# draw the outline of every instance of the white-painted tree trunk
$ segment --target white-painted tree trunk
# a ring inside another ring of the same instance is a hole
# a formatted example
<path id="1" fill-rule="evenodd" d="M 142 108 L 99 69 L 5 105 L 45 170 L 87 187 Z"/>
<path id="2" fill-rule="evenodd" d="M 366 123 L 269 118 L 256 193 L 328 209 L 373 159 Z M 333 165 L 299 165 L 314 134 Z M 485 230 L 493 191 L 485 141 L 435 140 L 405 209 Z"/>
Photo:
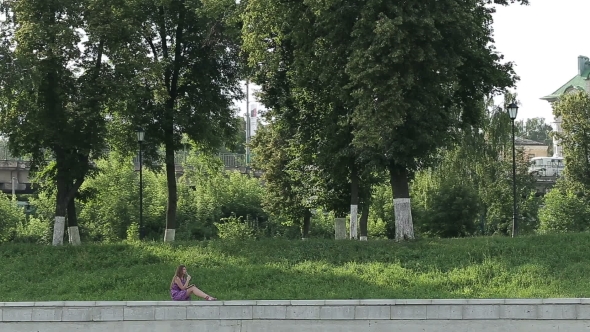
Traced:
<path id="1" fill-rule="evenodd" d="M 165 231 L 164 242 L 173 242 L 175 239 L 175 229 L 166 229 Z"/>
<path id="2" fill-rule="evenodd" d="M 395 219 L 396 241 L 399 241 L 407 239 L 414 239 L 414 234 L 413 223 L 412 219 L 410 198 L 397 198 L 393 200 Z"/>
<path id="3" fill-rule="evenodd" d="M 367 236 L 360 236 L 360 241 L 367 241 L 368 240 Z"/>
<path id="4" fill-rule="evenodd" d="M 350 208 L 350 239 L 358 239 L 358 205 L 351 205 Z"/>
<path id="5" fill-rule="evenodd" d="M 54 246 L 63 245 L 63 239 L 65 228 L 65 216 L 56 216 L 54 222 L 53 243 Z"/>
<path id="6" fill-rule="evenodd" d="M 72 227 L 68 227 L 68 229 L 69 243 L 73 245 L 80 245 L 81 243 L 80 237 L 79 230 L 78 226 L 70 226 Z"/>

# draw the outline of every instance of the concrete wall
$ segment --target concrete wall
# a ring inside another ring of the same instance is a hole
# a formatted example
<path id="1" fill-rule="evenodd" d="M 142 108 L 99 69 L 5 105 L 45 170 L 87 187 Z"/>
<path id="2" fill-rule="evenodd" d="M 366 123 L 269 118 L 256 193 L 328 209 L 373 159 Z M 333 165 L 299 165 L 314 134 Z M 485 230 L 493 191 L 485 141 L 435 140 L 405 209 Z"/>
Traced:
<path id="1" fill-rule="evenodd" d="M 590 331 L 590 299 L 478 299 L 472 300 L 374 300 L 264 301 L 122 302 L 58 302 L 0 303 L 0 332 L 66 332 L 73 331 L 96 332 L 108 331 L 181 332 L 188 331 L 249 332 L 313 331 L 340 332 L 356 331 L 383 332 L 387 331 L 422 332 L 444 331 L 459 332 L 483 331 L 490 332 L 511 331 L 528 332 L 569 332 Z"/>

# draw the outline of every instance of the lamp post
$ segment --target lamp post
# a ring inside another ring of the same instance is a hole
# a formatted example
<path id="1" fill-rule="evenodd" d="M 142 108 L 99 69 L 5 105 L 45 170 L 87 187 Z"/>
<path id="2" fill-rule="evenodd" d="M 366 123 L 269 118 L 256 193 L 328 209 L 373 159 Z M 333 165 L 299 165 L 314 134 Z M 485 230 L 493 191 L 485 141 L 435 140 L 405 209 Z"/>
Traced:
<path id="1" fill-rule="evenodd" d="M 513 214 L 512 233 L 512 237 L 516 237 L 518 229 L 517 218 L 517 211 L 516 180 L 516 172 L 515 135 L 515 120 L 517 116 L 518 110 L 518 105 L 513 102 L 507 106 L 507 108 L 510 118 L 512 121 L 512 149 L 513 183 Z"/>
<path id="2" fill-rule="evenodd" d="M 139 240 L 143 240 L 144 236 L 143 217 L 143 189 L 142 166 L 142 145 L 144 138 L 145 133 L 143 129 L 139 127 L 137 130 L 137 139 L 139 147 L 139 183 L 140 181 L 139 188 Z"/>

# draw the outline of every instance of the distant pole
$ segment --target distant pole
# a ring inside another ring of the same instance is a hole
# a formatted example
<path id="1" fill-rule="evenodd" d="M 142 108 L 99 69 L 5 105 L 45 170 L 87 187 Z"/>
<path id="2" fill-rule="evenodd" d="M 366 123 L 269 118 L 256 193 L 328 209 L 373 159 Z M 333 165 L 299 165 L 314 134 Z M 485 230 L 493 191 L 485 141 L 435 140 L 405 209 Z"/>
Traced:
<path id="1" fill-rule="evenodd" d="M 512 150 L 513 182 L 513 216 L 512 233 L 512 237 L 517 236 L 517 199 L 516 194 L 517 196 L 516 185 L 516 175 L 515 140 L 515 124 L 513 118 L 512 123 Z"/>
<path id="2" fill-rule="evenodd" d="M 11 182 L 12 188 L 12 200 L 15 201 L 16 201 L 16 195 L 15 191 L 16 183 L 16 178 L 14 177 L 13 176 L 11 180 L 12 184 Z"/>
<path id="3" fill-rule="evenodd" d="M 512 181 L 513 189 L 513 214 L 512 233 L 512 237 L 516 237 L 518 232 L 517 206 L 517 202 L 516 179 L 516 165 L 515 142 L 515 120 L 517 116 L 518 108 L 517 103 L 512 103 L 507 106 L 508 111 L 510 118 L 512 121 L 512 155 L 513 177 Z"/>
<path id="4" fill-rule="evenodd" d="M 249 79 L 247 79 L 246 82 L 246 167 L 249 167 L 250 161 L 250 149 L 249 145 L 250 141 L 250 129 L 251 123 L 249 105 Z"/>
<path id="5" fill-rule="evenodd" d="M 143 191 L 142 160 L 142 145 L 144 138 L 145 131 L 141 128 L 137 128 L 137 137 L 139 148 L 139 155 L 138 153 L 139 159 L 139 197 L 139 240 L 143 240 L 144 236 L 143 217 Z"/>
<path id="6" fill-rule="evenodd" d="M 140 212 L 139 219 L 139 240 L 143 240 L 144 236 L 143 217 L 143 191 L 142 162 L 142 143 L 140 140 L 139 145 L 139 175 L 140 179 L 139 194 L 139 208 Z"/>

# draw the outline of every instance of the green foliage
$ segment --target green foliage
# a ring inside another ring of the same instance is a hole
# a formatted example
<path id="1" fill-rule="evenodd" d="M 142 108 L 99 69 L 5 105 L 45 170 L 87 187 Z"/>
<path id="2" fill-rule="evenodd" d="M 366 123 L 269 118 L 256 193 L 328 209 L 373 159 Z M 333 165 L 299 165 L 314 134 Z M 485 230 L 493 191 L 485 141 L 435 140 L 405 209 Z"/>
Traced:
<path id="1" fill-rule="evenodd" d="M 427 184 L 414 183 L 412 190 L 421 193 L 415 196 L 416 226 L 417 230 L 424 236 L 445 237 L 463 237 L 473 235 L 477 232 L 477 218 L 479 211 L 479 198 L 476 191 L 473 186 L 468 184 L 457 181 L 451 178 L 447 178 L 437 183 L 425 183 Z"/>
<path id="2" fill-rule="evenodd" d="M 587 199 L 571 188 L 568 188 L 566 183 L 560 181 L 557 186 L 550 191 L 545 196 L 544 206 L 540 209 L 539 214 L 540 223 L 539 232 L 544 233 L 552 233 L 575 232 L 586 231 L 590 229 L 590 206 Z"/>
<path id="3" fill-rule="evenodd" d="M 225 240 L 243 240 L 254 239 L 256 236 L 253 227 L 247 222 L 243 220 L 243 217 L 238 217 L 232 216 L 227 218 L 223 218 L 218 222 L 214 223 L 214 224 L 218 231 L 218 238 Z"/>
<path id="4" fill-rule="evenodd" d="M 0 244 L 13 240 L 16 238 L 22 238 L 27 235 L 19 231 L 23 228 L 26 223 L 26 218 L 23 210 L 16 206 L 16 202 L 11 201 L 5 194 L 0 194 L 0 214 L 2 217 L 0 220 Z"/>
<path id="5" fill-rule="evenodd" d="M 139 224 L 135 222 L 132 222 L 127 229 L 127 235 L 126 240 L 129 242 L 137 242 L 139 241 L 140 229 Z"/>
<path id="6" fill-rule="evenodd" d="M 29 204 L 34 207 L 34 213 L 28 217 L 26 221 L 17 227 L 17 235 L 15 241 L 24 242 L 29 242 L 41 244 L 50 244 L 52 241 L 52 229 L 55 207 L 55 193 L 51 194 L 44 190 L 34 197 L 29 197 Z"/>
<path id="7" fill-rule="evenodd" d="M 145 130 L 147 155 L 166 164 L 167 188 L 166 229 L 177 229 L 177 212 L 178 192 L 173 153 L 181 147 L 183 135 L 198 144 L 203 151 L 216 151 L 225 144 L 232 145 L 239 123 L 234 114 L 233 102 L 243 96 L 240 88 L 241 70 L 239 24 L 239 4 L 232 0 L 211 0 L 207 1 L 185 0 L 158 1 L 153 0 L 139 0 L 131 2 L 135 10 L 126 21 L 133 30 L 129 44 L 130 56 L 126 58 L 124 76 L 128 81 L 118 87 L 129 95 L 114 110 L 120 127 L 142 126 Z M 125 151 L 133 150 L 135 145 L 127 131 L 117 128 L 117 147 Z M 154 152 L 163 145 L 166 152 L 164 157 Z"/>
<path id="8" fill-rule="evenodd" d="M 97 165 L 102 173 L 84 183 L 82 189 L 95 191 L 94 197 L 86 202 L 81 202 L 79 217 L 81 236 L 92 241 L 117 241 L 127 238 L 128 229 L 132 223 L 139 223 L 139 174 L 135 170 L 130 158 L 119 155 L 115 153 L 111 153 L 108 158 L 97 161 Z M 166 196 L 165 195 L 165 178 L 160 174 L 147 170 L 143 170 L 143 218 L 146 238 L 151 239 L 159 239 L 163 233 Z"/>
<path id="9" fill-rule="evenodd" d="M 4 1 L 2 6 L 5 17 L 1 24 L 2 31 L 1 82 L 0 102 L 4 111 L 0 124 L 0 131 L 9 138 L 10 151 L 15 155 L 31 157 L 31 168 L 47 185 L 56 187 L 54 214 L 65 217 L 67 204 L 76 194 L 81 184 L 94 171 L 90 160 L 100 157 L 106 147 L 106 109 L 112 105 L 112 101 L 125 97 L 114 86 L 118 78 L 115 68 L 119 68 L 121 51 L 127 35 L 120 29 L 127 13 L 120 2 L 117 7 L 101 5 L 101 1 L 93 0 L 72 1 L 68 0 L 44 1 L 27 0 L 23 1 Z M 52 158 L 56 161 L 46 169 L 47 161 Z"/>
<path id="10" fill-rule="evenodd" d="M 258 179 L 242 175 L 238 172 L 224 172 L 220 160 L 215 156 L 192 153 L 185 167 L 185 174 L 178 180 L 180 196 L 178 201 L 180 226 L 177 232 L 178 239 L 190 240 L 216 237 L 217 233 L 214 223 L 233 215 L 256 222 L 259 228 L 266 228 L 267 217 L 261 206 L 263 190 Z M 84 240 L 95 241 L 114 242 L 126 239 L 132 241 L 138 236 L 139 218 L 139 176 L 130 158 L 111 151 L 108 157 L 97 161 L 97 166 L 101 171 L 97 176 L 86 181 L 82 187 L 82 192 L 89 194 L 78 201 L 80 230 L 81 236 Z M 146 238 L 157 240 L 163 237 L 166 203 L 166 178 L 161 172 L 143 169 L 143 220 Z M 40 224 L 50 227 L 53 216 L 53 198 L 44 192 L 29 201 L 38 209 L 31 220 L 35 220 L 35 235 L 39 242 L 46 236 Z"/>
<path id="11" fill-rule="evenodd" d="M 370 234 L 373 225 L 383 227 L 380 225 L 386 225 L 385 230 L 385 234 L 380 234 L 390 238 L 395 238 L 395 228 L 393 206 L 393 197 L 391 189 L 388 183 L 384 182 L 373 187 L 373 194 L 371 199 L 371 203 L 369 211 L 368 229 Z"/>
<path id="12" fill-rule="evenodd" d="M 177 264 L 185 264 L 190 274 L 198 277 L 199 287 L 222 300 L 247 299 L 287 299 L 432 298 L 437 299 L 460 298 L 585 298 L 590 296 L 590 259 L 586 250 L 590 233 L 533 236 L 523 236 L 516 239 L 502 237 L 432 240 L 419 240 L 409 243 L 397 243 L 393 241 L 367 241 L 299 240 L 223 241 L 182 242 L 172 245 L 154 243 L 86 245 L 79 247 L 45 247 L 41 251 L 37 245 L 3 244 L 0 248 L 0 301 L 127 300 L 169 300 L 168 286 Z M 24 279 L 16 278 L 28 269 L 36 271 L 35 277 L 24 277 L 28 287 L 21 287 Z M 91 291 L 99 286 L 103 291 Z"/>
<path id="13" fill-rule="evenodd" d="M 284 127 L 277 123 L 272 123 L 258 130 L 252 142 L 252 149 L 255 156 L 253 166 L 257 169 L 264 171 L 262 178 L 265 184 L 265 192 L 262 203 L 265 210 L 274 218 L 283 219 L 290 224 L 300 225 L 306 210 L 311 207 L 312 200 L 311 183 L 303 179 L 309 175 L 309 165 L 302 161 L 297 149 L 291 147 L 289 143 L 289 136 L 293 133 L 292 129 Z"/>
<path id="14" fill-rule="evenodd" d="M 313 238 L 334 239 L 335 233 L 334 224 L 335 214 L 332 212 L 326 211 L 319 209 L 312 212 L 311 224 L 310 231 L 308 238 Z"/>
<path id="15" fill-rule="evenodd" d="M 258 179 L 243 175 L 236 171 L 224 172 L 222 163 L 217 157 L 204 154 L 197 154 L 193 153 L 189 157 L 185 166 L 186 172 L 179 180 L 179 210 L 178 214 L 179 230 L 177 235 L 178 239 L 205 239 L 215 237 L 217 233 L 217 229 L 214 224 L 225 218 L 229 218 L 233 216 L 256 223 L 257 227 L 264 227 L 267 220 L 267 214 L 262 208 L 262 198 L 264 194 L 264 189 Z"/>
<path id="16" fill-rule="evenodd" d="M 16 230 L 16 234 L 13 242 L 35 243 L 42 245 L 46 245 L 51 243 L 52 239 L 52 229 L 51 225 L 48 221 L 39 219 L 39 218 L 30 216 L 25 220 L 17 225 Z"/>
<path id="17" fill-rule="evenodd" d="M 577 91 L 563 95 L 555 104 L 554 109 L 555 116 L 562 118 L 562 132 L 555 135 L 560 139 L 565 159 L 565 174 L 568 180 L 579 184 L 587 196 L 590 191 L 590 95 L 584 91 Z"/>
<path id="18" fill-rule="evenodd" d="M 416 211 L 419 215 L 433 199 L 443 204 L 450 203 L 451 197 L 443 197 L 446 190 L 454 190 L 453 195 L 459 195 L 470 202 L 474 195 L 477 200 L 478 214 L 472 217 L 472 224 L 477 226 L 471 229 L 472 234 L 511 234 L 513 214 L 513 198 L 511 122 L 504 108 L 493 105 L 491 99 L 479 107 L 481 114 L 481 126 L 468 128 L 457 133 L 457 140 L 439 153 L 437 166 L 430 169 L 426 169 L 416 174 L 412 192 L 422 207 Z M 528 163 L 523 151 L 516 150 L 516 171 L 517 203 L 520 231 L 526 233 L 534 232 L 538 225 L 537 213 L 539 200 L 533 196 L 535 191 L 534 178 L 528 175 Z M 417 220 L 427 220 L 432 216 L 428 213 L 417 216 Z M 505 103 L 514 100 L 517 96 L 506 94 Z M 439 207 L 444 210 L 444 204 Z M 472 204 L 467 210 L 471 211 Z"/>

